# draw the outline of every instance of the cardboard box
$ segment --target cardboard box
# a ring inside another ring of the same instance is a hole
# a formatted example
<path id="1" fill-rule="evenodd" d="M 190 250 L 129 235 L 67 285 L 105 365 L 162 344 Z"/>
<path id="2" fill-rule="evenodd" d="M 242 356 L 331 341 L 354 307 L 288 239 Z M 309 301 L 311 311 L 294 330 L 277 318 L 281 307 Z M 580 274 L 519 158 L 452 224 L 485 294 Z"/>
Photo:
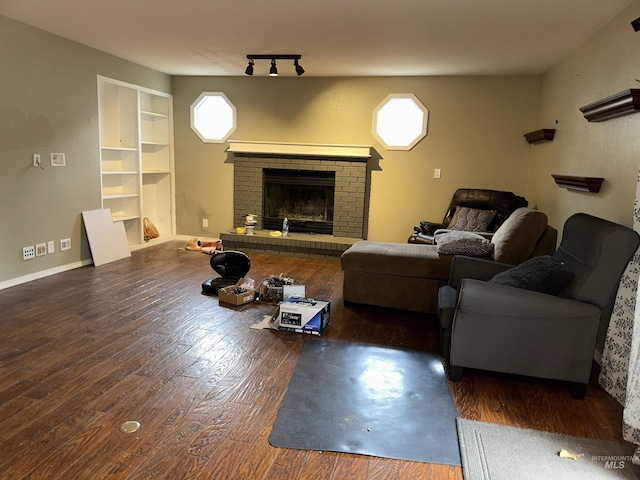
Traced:
<path id="1" fill-rule="evenodd" d="M 330 302 L 317 300 L 294 296 L 281 303 L 278 318 L 278 328 L 282 330 L 319 335 L 328 326 L 330 318 Z"/>
<path id="2" fill-rule="evenodd" d="M 241 278 L 235 285 L 221 288 L 218 291 L 219 304 L 225 304 L 238 306 L 255 301 L 255 290 L 253 289 L 240 288 L 245 279 Z"/>
<path id="3" fill-rule="evenodd" d="M 305 297 L 305 285 L 284 285 L 282 288 L 282 300 L 286 300 L 290 298 L 295 296 L 300 297 Z"/>

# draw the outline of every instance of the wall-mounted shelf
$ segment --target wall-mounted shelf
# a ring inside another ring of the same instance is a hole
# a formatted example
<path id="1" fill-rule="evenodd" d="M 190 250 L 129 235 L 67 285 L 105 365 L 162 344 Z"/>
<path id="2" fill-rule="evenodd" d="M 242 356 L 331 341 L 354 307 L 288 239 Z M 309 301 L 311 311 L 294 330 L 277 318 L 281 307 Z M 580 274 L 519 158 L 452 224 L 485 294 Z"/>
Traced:
<path id="1" fill-rule="evenodd" d="M 604 179 L 599 177 L 583 177 L 552 174 L 556 184 L 561 188 L 576 190 L 595 193 L 599 192 Z"/>
<path id="2" fill-rule="evenodd" d="M 530 144 L 534 144 L 541 143 L 554 140 L 555 129 L 541 129 L 523 135 Z"/>
<path id="3" fill-rule="evenodd" d="M 611 119 L 625 115 L 631 114 L 640 111 L 640 89 L 630 89 L 611 96 L 582 107 L 580 109 L 586 119 L 590 122 L 598 122 Z"/>

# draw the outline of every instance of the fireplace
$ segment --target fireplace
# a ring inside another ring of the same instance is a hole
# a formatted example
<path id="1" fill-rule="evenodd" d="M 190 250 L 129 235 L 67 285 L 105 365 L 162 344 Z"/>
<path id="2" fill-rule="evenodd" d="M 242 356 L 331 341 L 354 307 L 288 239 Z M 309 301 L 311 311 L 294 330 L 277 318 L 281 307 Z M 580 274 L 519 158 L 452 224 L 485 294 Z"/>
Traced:
<path id="1" fill-rule="evenodd" d="M 265 168 L 263 172 L 263 228 L 271 230 L 281 230 L 284 217 L 289 219 L 289 232 L 297 232 L 327 234 L 333 234 L 334 199 L 335 191 L 335 172 L 322 171 L 277 169 Z"/>
<path id="2" fill-rule="evenodd" d="M 280 231 L 285 215 L 290 221 L 290 232 L 322 233 L 341 238 L 367 239 L 367 219 L 370 185 L 370 173 L 368 161 L 371 157 L 372 148 L 367 146 L 331 145 L 229 141 L 229 152 L 233 155 L 234 171 L 234 226 L 242 225 L 246 214 L 257 214 L 256 231 L 265 230 L 268 238 L 269 231 Z M 280 187 L 274 192 L 264 192 L 265 187 L 272 182 L 272 173 L 277 182 L 286 184 L 284 188 Z M 274 197 L 279 202 L 286 205 L 274 206 Z M 309 237 L 320 240 L 318 235 Z M 277 243 L 284 239 L 272 239 Z M 307 210 L 301 207 L 307 205 Z"/>

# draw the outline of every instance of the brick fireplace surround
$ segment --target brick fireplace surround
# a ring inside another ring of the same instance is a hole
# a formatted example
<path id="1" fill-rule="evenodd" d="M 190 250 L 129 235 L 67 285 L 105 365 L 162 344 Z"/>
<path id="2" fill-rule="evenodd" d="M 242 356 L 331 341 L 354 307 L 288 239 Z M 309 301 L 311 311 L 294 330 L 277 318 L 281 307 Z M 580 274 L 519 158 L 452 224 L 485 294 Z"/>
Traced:
<path id="1" fill-rule="evenodd" d="M 234 226 L 244 226 L 244 214 L 257 214 L 256 235 L 239 235 L 232 231 L 220 233 L 225 249 L 320 258 L 338 256 L 356 241 L 366 238 L 370 172 L 368 161 L 371 156 L 371 147 L 365 146 L 282 144 L 276 143 L 230 141 L 229 155 L 234 164 Z M 303 233 L 292 233 L 287 237 L 272 237 L 269 231 L 262 230 L 263 198 L 263 169 L 319 170 L 335 172 L 335 185 L 333 235 L 318 235 Z"/>

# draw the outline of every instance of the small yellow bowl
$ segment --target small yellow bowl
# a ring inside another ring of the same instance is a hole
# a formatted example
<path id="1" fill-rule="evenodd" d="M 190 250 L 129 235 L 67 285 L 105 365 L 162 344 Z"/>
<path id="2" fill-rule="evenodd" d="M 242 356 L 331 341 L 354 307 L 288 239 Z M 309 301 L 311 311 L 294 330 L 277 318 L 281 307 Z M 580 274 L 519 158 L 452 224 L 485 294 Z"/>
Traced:
<path id="1" fill-rule="evenodd" d="M 239 234 L 246 234 L 246 227 L 237 227 L 236 229 L 236 233 Z"/>

